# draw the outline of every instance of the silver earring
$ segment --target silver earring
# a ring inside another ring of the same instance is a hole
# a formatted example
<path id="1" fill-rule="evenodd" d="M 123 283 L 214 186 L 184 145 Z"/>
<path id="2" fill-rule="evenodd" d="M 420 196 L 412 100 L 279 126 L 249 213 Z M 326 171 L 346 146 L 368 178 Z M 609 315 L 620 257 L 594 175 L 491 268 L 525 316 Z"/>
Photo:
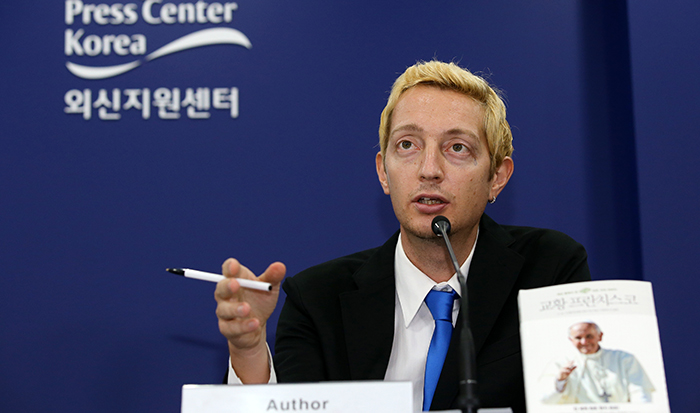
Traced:
<path id="1" fill-rule="evenodd" d="M 496 198 L 495 195 L 491 200 L 487 201 L 491 204 L 494 204 L 496 202 Z"/>

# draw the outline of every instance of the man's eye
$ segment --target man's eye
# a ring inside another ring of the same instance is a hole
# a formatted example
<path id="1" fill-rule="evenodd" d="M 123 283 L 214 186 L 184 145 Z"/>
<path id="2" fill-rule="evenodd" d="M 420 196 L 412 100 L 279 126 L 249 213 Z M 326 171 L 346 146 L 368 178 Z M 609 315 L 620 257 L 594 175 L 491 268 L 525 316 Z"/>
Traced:
<path id="1" fill-rule="evenodd" d="M 452 150 L 456 152 L 462 152 L 466 150 L 466 149 L 465 145 L 458 143 L 452 145 Z"/>
<path id="2" fill-rule="evenodd" d="M 407 150 L 412 148 L 413 144 L 411 142 L 407 141 L 403 141 L 399 143 L 401 144 L 400 145 L 401 149 Z"/>

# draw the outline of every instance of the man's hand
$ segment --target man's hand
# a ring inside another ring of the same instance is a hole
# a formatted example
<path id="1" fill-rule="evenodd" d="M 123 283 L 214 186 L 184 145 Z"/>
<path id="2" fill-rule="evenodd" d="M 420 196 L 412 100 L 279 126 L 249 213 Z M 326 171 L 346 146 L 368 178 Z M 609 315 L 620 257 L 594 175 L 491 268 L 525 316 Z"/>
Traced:
<path id="1" fill-rule="evenodd" d="M 278 262 L 271 264 L 263 274 L 258 278 L 248 269 L 234 259 L 227 259 L 222 266 L 222 273 L 226 278 L 217 284 L 215 295 L 217 306 L 216 312 L 220 331 L 228 340 L 232 366 L 243 383 L 266 383 L 269 379 L 269 369 L 265 327 L 267 320 L 275 308 L 278 300 L 280 284 L 286 272 L 284 264 Z M 267 282 L 272 284 L 272 291 L 268 292 L 241 288 L 235 278 L 242 278 Z"/>
<path id="2" fill-rule="evenodd" d="M 569 376 L 576 367 L 576 365 L 574 365 L 574 361 L 572 360 L 566 365 L 561 368 L 559 372 L 558 380 L 561 381 L 567 380 Z"/>

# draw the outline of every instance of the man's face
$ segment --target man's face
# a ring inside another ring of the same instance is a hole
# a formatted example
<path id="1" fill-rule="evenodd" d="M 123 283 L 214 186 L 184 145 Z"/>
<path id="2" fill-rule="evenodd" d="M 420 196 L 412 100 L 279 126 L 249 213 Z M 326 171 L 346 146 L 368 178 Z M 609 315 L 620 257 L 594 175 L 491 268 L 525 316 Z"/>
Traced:
<path id="1" fill-rule="evenodd" d="M 453 235 L 457 236 L 460 231 L 469 233 L 475 229 L 489 199 L 498 194 L 508 179 L 489 179 L 490 160 L 489 151 L 483 128 L 483 109 L 472 99 L 458 92 L 420 85 L 407 90 L 399 100 L 393 112 L 389 137 L 385 156 L 378 154 L 376 159 L 378 176 L 385 193 L 391 196 L 393 207 L 402 231 L 423 238 L 435 238 L 431 228 L 432 219 L 438 215 L 445 215 L 451 222 Z"/>
<path id="2" fill-rule="evenodd" d="M 602 339 L 603 333 L 598 332 L 594 325 L 585 323 L 580 323 L 571 327 L 569 339 L 581 354 L 595 354 L 599 349 L 599 343 Z"/>

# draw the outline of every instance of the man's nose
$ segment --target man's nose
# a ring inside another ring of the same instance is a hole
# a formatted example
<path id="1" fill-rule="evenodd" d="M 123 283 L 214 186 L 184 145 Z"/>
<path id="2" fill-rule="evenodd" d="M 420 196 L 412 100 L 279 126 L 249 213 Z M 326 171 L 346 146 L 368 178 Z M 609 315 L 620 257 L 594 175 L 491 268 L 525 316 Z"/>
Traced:
<path id="1" fill-rule="evenodd" d="M 435 145 L 428 145 L 423 153 L 420 171 L 420 177 L 422 180 L 437 181 L 441 181 L 444 177 L 444 160 L 439 147 L 435 147 Z"/>

